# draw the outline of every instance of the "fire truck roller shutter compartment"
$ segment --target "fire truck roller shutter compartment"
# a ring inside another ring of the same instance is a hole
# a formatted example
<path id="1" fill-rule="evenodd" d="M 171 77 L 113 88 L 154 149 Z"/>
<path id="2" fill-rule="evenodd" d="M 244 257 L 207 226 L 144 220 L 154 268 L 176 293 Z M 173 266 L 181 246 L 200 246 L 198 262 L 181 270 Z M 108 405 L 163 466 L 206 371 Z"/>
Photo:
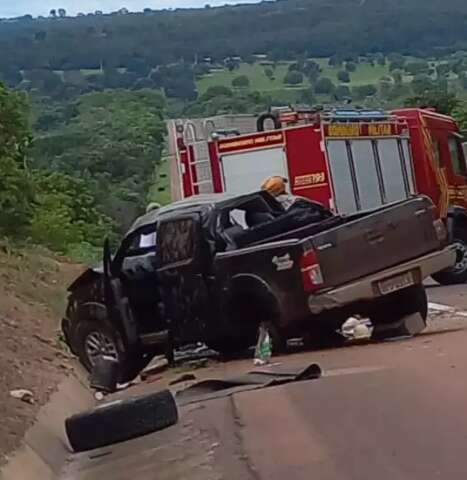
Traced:
<path id="1" fill-rule="evenodd" d="M 413 177 L 408 139 L 393 138 L 375 139 L 367 138 L 365 139 L 328 139 L 326 143 L 328 160 L 333 186 L 335 207 L 338 213 L 345 214 L 376 208 L 382 205 L 399 201 L 407 198 L 414 193 Z"/>
<path id="2" fill-rule="evenodd" d="M 288 179 L 287 163 L 284 149 L 281 147 L 240 152 L 226 154 L 221 157 L 222 173 L 225 192 L 236 195 L 255 191 L 259 190 L 261 185 L 266 178 L 270 176 L 281 176 Z"/>

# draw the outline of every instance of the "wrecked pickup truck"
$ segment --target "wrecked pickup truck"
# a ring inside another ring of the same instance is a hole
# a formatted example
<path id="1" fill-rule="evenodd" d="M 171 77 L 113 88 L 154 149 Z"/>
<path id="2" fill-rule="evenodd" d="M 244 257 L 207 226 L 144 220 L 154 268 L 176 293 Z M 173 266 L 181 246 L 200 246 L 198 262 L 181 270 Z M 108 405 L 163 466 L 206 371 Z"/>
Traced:
<path id="1" fill-rule="evenodd" d="M 347 216 L 335 216 L 318 204 L 308 201 L 298 202 L 286 212 L 270 194 L 260 192 L 236 197 L 221 194 L 193 197 L 148 214 L 136 221 L 113 258 L 106 243 L 103 271 L 89 270 L 70 287 L 70 301 L 63 327 L 68 344 L 89 369 L 97 356 L 103 353 L 114 356 L 120 363 L 122 381 L 136 375 L 155 353 L 164 351 L 168 344 L 179 345 L 200 340 L 221 353 L 239 351 L 255 343 L 259 322 L 267 322 L 272 333 L 274 349 L 282 350 L 288 338 L 300 335 L 325 336 L 338 330 L 350 315 L 360 314 L 370 318 L 376 329 L 413 313 L 419 313 L 425 322 L 427 315 L 427 299 L 422 283 L 425 278 L 455 263 L 455 249 L 449 245 L 444 224 L 436 219 L 432 202 L 426 197 L 417 197 L 374 210 Z M 141 247 L 141 236 L 157 235 L 157 245 Z"/>

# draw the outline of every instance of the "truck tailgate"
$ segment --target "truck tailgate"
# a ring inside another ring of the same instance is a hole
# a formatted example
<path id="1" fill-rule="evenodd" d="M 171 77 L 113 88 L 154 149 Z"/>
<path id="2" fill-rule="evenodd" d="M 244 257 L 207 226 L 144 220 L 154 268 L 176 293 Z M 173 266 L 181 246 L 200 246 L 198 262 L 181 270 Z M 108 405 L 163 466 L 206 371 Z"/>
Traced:
<path id="1" fill-rule="evenodd" d="M 363 215 L 350 216 L 347 222 L 332 229 L 314 235 L 310 239 L 316 252 L 323 276 L 325 287 L 334 287 L 398 264 L 425 254 L 440 248 L 440 243 L 433 225 L 432 205 L 430 201 L 423 197 L 418 197 Z"/>

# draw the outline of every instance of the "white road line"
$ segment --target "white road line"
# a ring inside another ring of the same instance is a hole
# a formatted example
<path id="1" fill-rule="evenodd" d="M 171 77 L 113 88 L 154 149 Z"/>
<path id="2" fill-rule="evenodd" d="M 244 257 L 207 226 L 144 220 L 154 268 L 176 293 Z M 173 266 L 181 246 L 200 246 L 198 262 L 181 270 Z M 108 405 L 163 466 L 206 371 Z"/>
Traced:
<path id="1" fill-rule="evenodd" d="M 430 311 L 435 312 L 439 312 L 454 313 L 459 316 L 466 317 L 467 317 L 467 311 L 462 310 L 458 310 L 454 307 L 447 305 L 429 302 L 428 305 Z"/>

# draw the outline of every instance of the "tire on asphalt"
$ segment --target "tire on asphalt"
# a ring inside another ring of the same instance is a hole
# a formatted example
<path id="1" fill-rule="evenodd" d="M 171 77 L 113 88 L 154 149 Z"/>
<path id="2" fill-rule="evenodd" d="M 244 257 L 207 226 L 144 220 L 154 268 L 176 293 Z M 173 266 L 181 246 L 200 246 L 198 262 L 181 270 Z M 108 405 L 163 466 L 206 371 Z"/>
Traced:
<path id="1" fill-rule="evenodd" d="M 111 401 L 100 405 L 88 411 L 80 413 L 66 419 L 65 428 L 70 445 L 75 452 L 86 451 L 110 445 L 158 431 L 173 425 L 178 422 L 178 413 L 176 403 L 170 391 L 166 390 L 146 395 L 127 399 Z"/>
<path id="2" fill-rule="evenodd" d="M 416 285 L 399 291 L 382 298 L 379 304 L 370 318 L 374 328 L 372 338 L 379 340 L 405 335 L 407 335 L 407 331 L 406 326 L 403 321 L 404 317 L 419 313 L 423 323 L 417 334 L 425 328 L 428 315 L 428 301 L 425 289 L 423 285 Z"/>
<path id="3" fill-rule="evenodd" d="M 114 358 L 118 363 L 118 383 L 124 383 L 130 381 L 136 377 L 140 372 L 151 360 L 152 356 L 139 351 L 129 354 L 126 350 L 119 334 L 106 320 L 87 320 L 80 321 L 76 329 L 75 340 L 75 347 L 80 361 L 85 368 L 91 373 L 93 365 L 93 360 L 90 355 L 89 350 L 86 346 L 87 342 L 90 338 L 101 338 L 105 345 L 104 349 L 101 353 Z"/>
<path id="4" fill-rule="evenodd" d="M 467 241 L 459 236 L 453 239 L 453 244 L 457 246 L 457 253 L 456 264 L 452 267 L 432 275 L 432 278 L 441 285 L 447 285 L 462 284 L 467 282 Z"/>

